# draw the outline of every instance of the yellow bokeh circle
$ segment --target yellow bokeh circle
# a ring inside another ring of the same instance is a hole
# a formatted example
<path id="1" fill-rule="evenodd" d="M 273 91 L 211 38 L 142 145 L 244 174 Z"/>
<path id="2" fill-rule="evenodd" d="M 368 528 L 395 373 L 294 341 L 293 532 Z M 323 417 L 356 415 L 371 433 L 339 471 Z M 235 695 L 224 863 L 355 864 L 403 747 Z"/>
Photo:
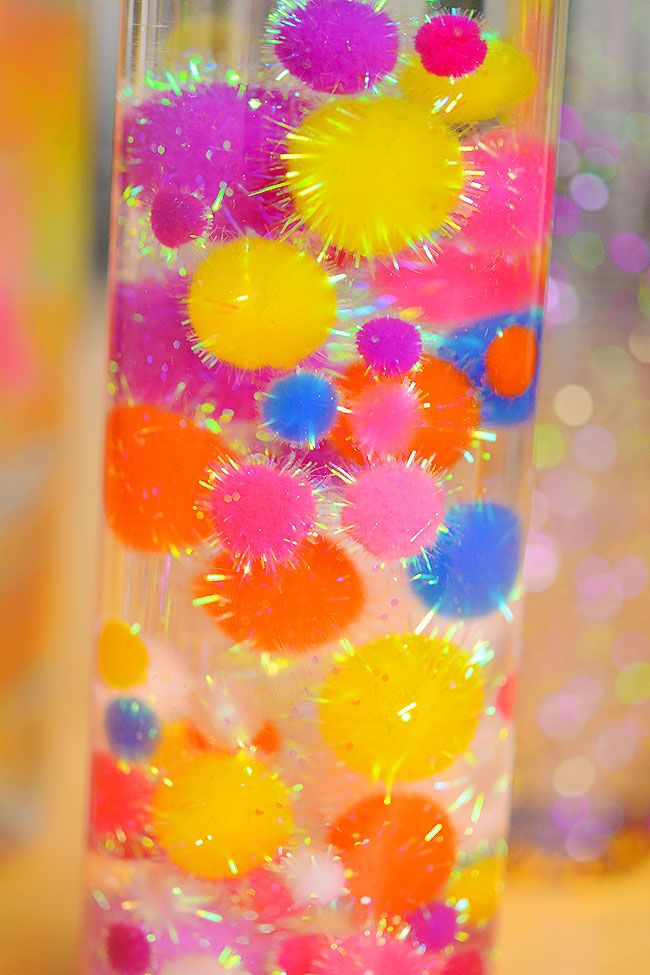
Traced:
<path id="1" fill-rule="evenodd" d="M 399 81 L 401 89 L 408 99 L 429 111 L 436 111 L 451 124 L 470 123 L 493 118 L 506 108 L 530 95 L 535 88 L 536 78 L 534 68 L 528 55 L 508 43 L 492 37 L 488 42 L 488 53 L 483 63 L 476 71 L 459 78 L 442 77 L 427 72 L 417 57 L 412 58 L 403 70 Z"/>
<path id="2" fill-rule="evenodd" d="M 446 902 L 457 909 L 464 923 L 480 926 L 488 922 L 496 913 L 504 887 L 505 861 L 503 857 L 491 856 L 477 861 L 452 873 L 445 895 Z"/>
<path id="3" fill-rule="evenodd" d="M 137 632 L 138 627 L 130 627 L 126 622 L 119 620 L 109 620 L 103 625 L 98 642 L 98 666 L 100 675 L 106 684 L 115 688 L 124 689 L 142 682 L 146 678 L 149 662 L 149 656 L 147 648 Z"/>
<path id="4" fill-rule="evenodd" d="M 438 119 L 405 100 L 387 97 L 373 100 L 344 98 L 326 104 L 308 115 L 289 137 L 286 158 L 287 182 L 295 207 L 305 224 L 319 235 L 325 244 L 370 257 L 396 253 L 429 237 L 444 226 L 458 203 L 464 179 L 460 145 L 454 133 Z"/>
<path id="5" fill-rule="evenodd" d="M 189 320 L 199 348 L 206 356 L 248 369 L 264 367 L 290 368 L 319 348 L 326 340 L 336 315 L 335 291 L 326 271 L 313 257 L 285 242 L 250 237 L 235 240 L 216 249 L 201 263 L 194 273 L 188 297 Z"/>
<path id="6" fill-rule="evenodd" d="M 172 862 L 182 869 L 202 878 L 217 880 L 243 874 L 276 857 L 291 835 L 293 819 L 287 791 L 281 780 L 262 763 L 242 753 L 237 755 L 210 751 L 195 756 L 168 772 L 168 777 L 159 787 L 154 797 L 153 822 L 158 841 Z"/>
<path id="7" fill-rule="evenodd" d="M 446 640 L 414 634 L 394 634 L 372 641 L 353 653 L 332 670 L 321 694 L 320 721 L 324 739 L 345 764 L 377 780 L 390 783 L 396 780 L 418 780 L 437 773 L 451 764 L 465 752 L 471 743 L 483 709 L 484 691 L 479 669 L 468 656 Z"/>

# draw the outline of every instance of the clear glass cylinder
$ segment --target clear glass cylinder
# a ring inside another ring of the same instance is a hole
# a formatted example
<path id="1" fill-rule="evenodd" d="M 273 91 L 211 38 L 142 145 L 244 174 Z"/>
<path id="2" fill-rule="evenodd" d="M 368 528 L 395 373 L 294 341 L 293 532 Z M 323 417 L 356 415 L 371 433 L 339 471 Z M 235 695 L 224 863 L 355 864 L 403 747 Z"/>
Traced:
<path id="1" fill-rule="evenodd" d="M 215 975 L 232 970 L 253 975 L 393 975 L 480 975 L 491 970 L 507 843 L 523 550 L 530 481 L 530 451 L 548 250 L 564 4 L 533 0 L 488 3 L 482 12 L 427 3 L 300 0 L 224 2 L 153 1 L 125 3 L 116 136 L 105 501 L 106 531 L 95 688 L 86 970 L 93 975 Z"/>

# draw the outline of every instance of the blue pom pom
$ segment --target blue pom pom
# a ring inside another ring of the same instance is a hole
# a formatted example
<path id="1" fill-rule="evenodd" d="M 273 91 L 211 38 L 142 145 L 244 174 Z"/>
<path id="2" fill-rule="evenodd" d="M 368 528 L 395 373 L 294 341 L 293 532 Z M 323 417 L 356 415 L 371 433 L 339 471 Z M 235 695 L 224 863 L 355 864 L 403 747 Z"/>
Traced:
<path id="1" fill-rule="evenodd" d="M 119 756 L 126 759 L 144 759 L 155 751 L 160 735 L 160 727 L 156 715 L 145 703 L 135 698 L 119 697 L 108 705 L 105 716 L 105 727 L 108 740 L 112 751 Z"/>
<path id="2" fill-rule="evenodd" d="M 466 373 L 479 390 L 481 398 L 482 421 L 487 424 L 503 426 L 524 422 L 534 414 L 538 379 L 537 373 L 530 387 L 520 396 L 510 398 L 502 396 L 495 392 L 486 380 L 486 353 L 494 339 L 510 326 L 517 324 L 533 329 L 539 342 L 541 337 L 543 316 L 542 309 L 535 308 L 528 311 L 487 318 L 448 334 L 436 348 L 436 355 L 454 364 Z"/>
<path id="3" fill-rule="evenodd" d="M 299 445 L 314 445 L 330 431 L 336 421 L 337 409 L 337 397 L 332 385 L 326 378 L 316 374 L 304 372 L 287 376 L 275 382 L 263 404 L 263 417 L 266 423 L 276 435 L 291 443 Z"/>
<path id="4" fill-rule="evenodd" d="M 482 502 L 456 506 L 448 513 L 435 545 L 409 561 L 408 569 L 412 588 L 427 606 L 443 616 L 455 618 L 483 616 L 505 606 L 517 579 L 523 547 L 523 535 L 520 520 L 513 511 L 500 505 Z"/>

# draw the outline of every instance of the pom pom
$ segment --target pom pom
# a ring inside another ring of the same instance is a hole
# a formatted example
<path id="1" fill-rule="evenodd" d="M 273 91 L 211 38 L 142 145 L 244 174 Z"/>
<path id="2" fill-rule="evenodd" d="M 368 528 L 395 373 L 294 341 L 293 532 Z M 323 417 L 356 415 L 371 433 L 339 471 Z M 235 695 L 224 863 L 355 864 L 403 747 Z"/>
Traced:
<path id="1" fill-rule="evenodd" d="M 517 689 L 518 681 L 517 674 L 513 672 L 507 676 L 497 692 L 496 699 L 496 705 L 499 711 L 506 720 L 512 720 L 515 712 L 517 697 Z"/>
<path id="2" fill-rule="evenodd" d="M 320 538 L 298 550 L 293 564 L 279 567 L 270 574 L 263 565 L 253 565 L 247 574 L 238 573 L 236 563 L 224 556 L 212 562 L 205 577 L 198 580 L 195 604 L 203 606 L 214 618 L 222 630 L 236 642 L 251 640 L 257 648 L 284 653 L 302 653 L 309 648 L 341 637 L 349 625 L 360 615 L 365 599 L 364 586 L 355 567 L 343 550 L 324 539 Z"/>
<path id="3" fill-rule="evenodd" d="M 156 193 L 152 203 L 150 220 L 153 233 L 160 243 L 169 248 L 177 248 L 204 234 L 208 227 L 211 214 L 204 202 L 192 193 L 171 187 L 164 187 Z"/>
<path id="4" fill-rule="evenodd" d="M 160 975 L 228 975 L 232 973 L 236 975 L 249 975 L 239 963 L 232 964 L 229 959 L 223 965 L 218 958 L 211 955 L 197 954 L 186 954 L 165 963 L 160 970 Z"/>
<path id="5" fill-rule="evenodd" d="M 367 3 L 356 0 L 281 0 L 278 10 L 272 17 L 272 37 L 278 59 L 290 73 L 316 91 L 332 94 L 354 94 L 373 87 L 395 67 L 399 45 L 398 27 L 384 12 Z"/>
<path id="6" fill-rule="evenodd" d="M 100 752 L 93 754 L 91 776 L 91 808 L 90 813 L 91 833 L 94 839 L 105 843 L 112 852 L 121 852 L 128 854 L 139 851 L 140 842 L 147 829 L 153 787 L 143 771 L 136 767 L 124 770 L 117 765 L 109 755 Z"/>
<path id="7" fill-rule="evenodd" d="M 256 560 L 271 565 L 286 563 L 294 558 L 298 546 L 306 539 L 316 520 L 316 503 L 312 485 L 299 468 L 277 467 L 265 462 L 238 465 L 233 459 L 211 469 L 208 481 L 209 493 L 204 503 L 206 514 L 214 526 L 218 540 L 237 559 L 247 567 Z"/>
<path id="8" fill-rule="evenodd" d="M 443 975 L 485 975 L 486 969 L 481 955 L 478 950 L 473 949 L 469 951 L 456 954 L 453 955 L 446 964 L 443 970 Z"/>
<path id="9" fill-rule="evenodd" d="M 416 36 L 415 47 L 425 70 L 434 75 L 457 78 L 471 73 L 482 65 L 486 57 L 488 49 L 487 43 L 482 39 L 479 24 L 469 16 L 462 14 L 444 14 L 433 18 L 421 26 Z"/>
<path id="10" fill-rule="evenodd" d="M 399 975 L 437 975 L 440 970 L 438 963 L 433 959 L 422 955 L 411 945 L 406 942 L 386 935 L 364 933 L 350 937 L 335 945 L 318 957 L 313 964 L 313 975 Z"/>
<path id="11" fill-rule="evenodd" d="M 382 795 L 368 797 L 355 805 L 337 819 L 330 831 L 329 841 L 339 850 L 348 871 L 348 884 L 355 899 L 363 905 L 369 905 L 375 917 L 398 915 L 402 916 L 432 901 L 443 889 L 455 861 L 455 839 L 453 830 L 443 810 L 428 798 L 412 794 L 402 795 L 392 795 L 390 804 L 386 804 Z"/>
<path id="12" fill-rule="evenodd" d="M 223 245 L 212 252 L 194 272 L 188 299 L 189 318 L 201 355 L 209 361 L 220 360 L 248 369 L 266 366 L 290 368 L 320 347 L 326 339 L 336 316 L 336 301 L 334 289 L 325 270 L 305 251 L 299 251 L 284 241 L 255 238 L 245 238 Z"/>
<path id="13" fill-rule="evenodd" d="M 446 516 L 443 530 L 439 533 L 436 545 L 410 561 L 409 572 L 413 589 L 426 605 L 445 617 L 457 618 L 482 616 L 499 609 L 504 610 L 517 578 L 522 554 L 523 536 L 520 522 L 514 511 L 500 505 L 484 502 L 456 506 Z"/>
<path id="14" fill-rule="evenodd" d="M 282 971 L 288 975 L 313 975 L 313 964 L 316 958 L 327 950 L 328 944 L 327 936 L 320 934 L 307 934 L 290 938 L 284 944 L 280 952 L 278 963 Z"/>
<path id="15" fill-rule="evenodd" d="M 434 112 L 444 111 L 445 117 L 450 124 L 473 123 L 494 118 L 509 106 L 526 98 L 534 90 L 536 82 L 534 69 L 528 55 L 509 44 L 496 38 L 488 40 L 488 50 L 484 61 L 476 70 L 459 78 L 438 76 L 427 71 L 419 59 L 415 57 L 408 62 L 400 78 L 400 86 L 406 97 L 427 111 Z"/>
<path id="16" fill-rule="evenodd" d="M 342 524 L 351 536 L 372 554 L 384 559 L 408 558 L 435 542 L 438 528 L 443 518 L 444 496 L 435 478 L 422 467 L 415 464 L 386 461 L 364 469 L 349 478 L 351 483 L 346 487 L 341 515 Z"/>
<path id="17" fill-rule="evenodd" d="M 487 382 L 495 393 L 503 397 L 512 398 L 523 396 L 533 384 L 537 369 L 537 338 L 535 330 L 516 324 L 507 328 L 493 339 L 487 349 L 485 361 Z"/>
<path id="18" fill-rule="evenodd" d="M 455 909 L 443 903 L 439 902 L 428 905 L 409 917 L 412 933 L 418 941 L 434 952 L 440 951 L 454 943 L 457 929 L 457 913 Z"/>
<path id="19" fill-rule="evenodd" d="M 335 666 L 320 693 L 320 723 L 324 739 L 344 764 L 390 785 L 396 780 L 411 781 L 437 774 L 458 759 L 470 745 L 482 713 L 484 696 L 483 683 L 478 666 L 452 644 L 440 639 L 413 634 L 401 635 L 394 634 L 377 639 L 356 650 Z"/>
<path id="20" fill-rule="evenodd" d="M 374 319 L 365 323 L 357 334 L 357 348 L 366 363 L 375 373 L 390 376 L 400 376 L 410 371 L 419 361 L 422 351 L 422 342 L 419 331 L 415 325 L 397 318 L 386 317 Z"/>
<path id="21" fill-rule="evenodd" d="M 143 186 L 145 198 L 166 185 L 195 196 L 213 211 L 212 232 L 215 238 L 234 237 L 248 230 L 262 234 L 282 223 L 283 216 L 277 195 L 267 189 L 277 181 L 274 160 L 280 151 L 287 125 L 296 124 L 302 111 L 299 100 L 260 88 L 215 83 L 198 85 L 192 90 L 166 93 L 128 109 L 125 115 L 122 139 L 125 170 L 122 178 L 130 187 Z"/>
<path id="22" fill-rule="evenodd" d="M 172 862 L 182 869 L 203 878 L 213 880 L 224 879 L 245 873 L 277 854 L 292 832 L 292 816 L 288 795 L 283 783 L 260 762 L 243 753 L 235 756 L 214 752 L 199 755 L 171 771 L 155 793 L 153 801 L 153 823 L 158 840 Z"/>
<path id="23" fill-rule="evenodd" d="M 168 278 L 160 282 L 146 279 L 134 284 L 119 282 L 115 290 L 111 327 L 112 343 L 110 355 L 116 375 L 117 393 L 127 393 L 130 399 L 170 406 L 182 407 L 187 402 L 194 404 L 208 400 L 214 405 L 217 418 L 225 408 L 233 412 L 235 419 L 252 420 L 256 414 L 255 394 L 261 387 L 264 377 L 254 377 L 228 367 L 208 367 L 193 349 L 185 324 L 186 288 L 178 279 Z"/>
<path id="24" fill-rule="evenodd" d="M 142 760 L 154 753 L 160 736 L 160 725 L 153 711 L 143 702 L 135 698 L 121 697 L 112 701 L 107 708 L 105 718 L 106 735 L 112 751 L 122 758 L 133 760 Z"/>
<path id="25" fill-rule="evenodd" d="M 124 923 L 113 923 L 108 929 L 106 936 L 106 951 L 109 962 L 112 968 L 121 975 L 144 975 L 150 969 L 151 953 L 151 947 L 145 933 L 139 928 L 133 925 Z"/>
<path id="26" fill-rule="evenodd" d="M 345 870 L 341 859 L 324 850 L 303 847 L 292 854 L 285 862 L 285 872 L 288 885 L 296 904 L 304 906 L 313 905 L 333 905 L 346 891 Z"/>
<path id="27" fill-rule="evenodd" d="M 303 445 L 312 447 L 328 433 L 336 421 L 337 413 L 337 396 L 331 383 L 324 377 L 314 373 L 297 373 L 276 381 L 271 387 L 263 404 L 262 413 L 265 423 L 276 435 L 294 445 Z"/>
<path id="28" fill-rule="evenodd" d="M 453 872 L 445 894 L 447 903 L 455 905 L 460 915 L 460 922 L 482 927 L 496 914 L 504 887 L 505 861 L 503 857 L 490 856 Z"/>
<path id="29" fill-rule="evenodd" d="M 103 626 L 99 637 L 98 656 L 98 667 L 100 675 L 106 684 L 113 688 L 126 689 L 145 680 L 149 664 L 149 654 L 146 646 L 138 634 L 139 627 L 131 627 L 122 620 L 109 620 Z"/>
<path id="30" fill-rule="evenodd" d="M 125 544 L 133 548 L 148 551 L 166 551 L 192 547 L 206 538 L 211 530 L 196 508 L 208 466 L 221 451 L 221 441 L 207 430 L 197 427 L 187 418 L 151 405 L 119 405 L 109 413 L 106 431 L 106 446 L 104 500 L 108 525 Z"/>
<path id="31" fill-rule="evenodd" d="M 324 251 L 332 245 L 368 257 L 394 254 L 425 240 L 445 226 L 458 203 L 464 179 L 459 140 L 443 122 L 401 99 L 387 98 L 365 101 L 344 98 L 324 105 L 309 114 L 288 137 L 287 185 L 299 216 L 324 241 Z"/>

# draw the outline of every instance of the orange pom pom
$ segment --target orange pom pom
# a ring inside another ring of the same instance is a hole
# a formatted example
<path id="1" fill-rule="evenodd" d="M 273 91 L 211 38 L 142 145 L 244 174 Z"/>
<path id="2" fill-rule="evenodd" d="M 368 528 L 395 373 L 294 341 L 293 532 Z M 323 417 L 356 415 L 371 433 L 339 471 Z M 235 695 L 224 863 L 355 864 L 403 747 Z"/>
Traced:
<path id="1" fill-rule="evenodd" d="M 517 397 L 523 395 L 529 388 L 534 379 L 538 359 L 537 340 L 535 331 L 522 325 L 514 324 L 495 337 L 486 352 L 486 379 L 496 394 L 506 397 Z"/>

